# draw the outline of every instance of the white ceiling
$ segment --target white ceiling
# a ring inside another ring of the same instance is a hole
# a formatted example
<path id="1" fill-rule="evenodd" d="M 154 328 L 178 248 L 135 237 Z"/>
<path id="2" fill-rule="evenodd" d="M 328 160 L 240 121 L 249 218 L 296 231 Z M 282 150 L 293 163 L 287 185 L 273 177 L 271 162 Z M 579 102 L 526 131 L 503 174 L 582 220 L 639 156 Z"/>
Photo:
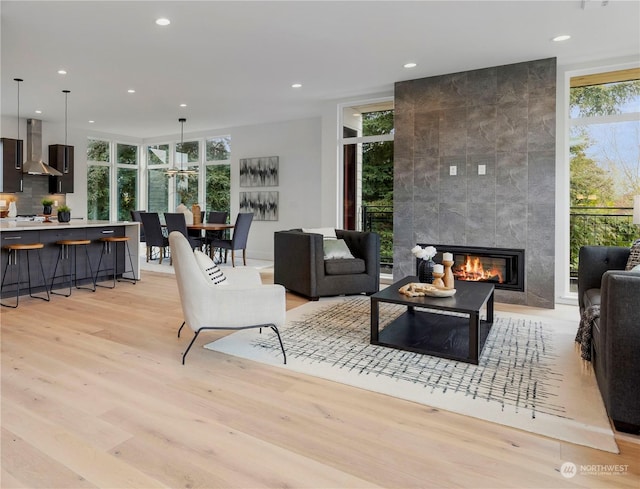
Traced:
<path id="1" fill-rule="evenodd" d="M 64 121 L 64 89 L 69 89 L 69 126 L 143 138 L 179 133 L 178 117 L 186 117 L 185 132 L 315 116 L 324 101 L 392 90 L 393 82 L 555 56 L 561 65 L 628 56 L 640 55 L 640 1 L 611 0 L 603 7 L 600 0 L 589 0 L 583 9 L 581 0 L 561 1 L 291 1 L 287 2 L 265 1 L 137 1 L 2 1 L 0 5 L 2 116 L 17 115 L 17 76 L 25 80 L 20 86 L 20 115 L 55 123 Z M 565 43 L 551 43 L 551 37 L 567 33 L 573 37 Z M 161 16 L 170 18 L 171 26 L 160 28 L 153 22 Z M 419 64 L 411 70 L 402 67 L 410 60 Z M 69 72 L 64 77 L 55 73 L 62 67 Z M 304 84 L 299 90 L 290 87 L 295 81 Z"/>

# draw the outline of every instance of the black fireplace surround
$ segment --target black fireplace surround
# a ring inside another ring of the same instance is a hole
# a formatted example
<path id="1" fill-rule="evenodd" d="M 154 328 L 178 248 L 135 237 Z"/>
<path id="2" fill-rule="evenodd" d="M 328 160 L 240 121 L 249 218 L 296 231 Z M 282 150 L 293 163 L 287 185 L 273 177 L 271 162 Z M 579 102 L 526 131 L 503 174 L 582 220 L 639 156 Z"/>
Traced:
<path id="1" fill-rule="evenodd" d="M 465 246 L 457 246 L 438 244 L 419 244 L 420 247 L 433 246 L 438 250 L 433 260 L 437 263 L 442 263 L 442 254 L 448 252 L 453 254 L 454 264 L 452 268 L 455 280 L 473 280 L 493 283 L 496 289 L 519 291 L 524 292 L 525 274 L 525 251 L 521 249 L 496 248 Z M 468 262 L 472 264 L 477 263 L 481 265 L 486 272 L 482 277 L 477 276 L 471 277 L 464 272 L 465 266 Z M 417 270 L 418 260 L 416 266 L 416 276 Z"/>

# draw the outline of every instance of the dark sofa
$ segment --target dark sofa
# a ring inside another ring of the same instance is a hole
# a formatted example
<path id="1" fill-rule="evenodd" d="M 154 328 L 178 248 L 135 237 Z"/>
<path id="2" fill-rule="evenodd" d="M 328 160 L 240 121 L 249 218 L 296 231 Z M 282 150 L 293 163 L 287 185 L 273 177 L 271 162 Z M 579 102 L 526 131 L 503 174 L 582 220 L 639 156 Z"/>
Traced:
<path id="1" fill-rule="evenodd" d="M 579 251 L 578 284 L 579 305 L 581 314 L 589 306 L 600 305 L 600 317 L 594 321 L 592 333 L 591 359 L 599 387 L 609 416 L 618 430 L 634 433 L 640 433 L 640 272 L 624 271 L 630 251 L 627 247 L 584 246 Z"/>
<path id="2" fill-rule="evenodd" d="M 274 282 L 293 292 L 317 301 L 319 297 L 365 293 L 371 295 L 379 290 L 380 260 L 380 239 L 377 233 L 342 230 L 335 230 L 338 239 L 344 239 L 355 259 L 336 259 L 324 260 L 323 234 L 304 232 L 300 229 L 274 232 Z"/>

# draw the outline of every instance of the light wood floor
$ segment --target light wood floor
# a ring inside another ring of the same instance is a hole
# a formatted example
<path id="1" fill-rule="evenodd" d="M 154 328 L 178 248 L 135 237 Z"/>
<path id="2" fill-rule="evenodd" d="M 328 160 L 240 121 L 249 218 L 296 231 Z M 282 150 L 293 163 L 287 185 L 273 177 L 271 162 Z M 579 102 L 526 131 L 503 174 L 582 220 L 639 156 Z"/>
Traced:
<path id="1" fill-rule="evenodd" d="M 79 290 L 68 298 L 55 296 L 50 303 L 24 298 L 17 310 L 1 309 L 2 344 L 1 487 L 48 488 L 202 488 L 307 487 L 330 488 L 373 487 L 406 488 L 412 487 L 533 488 L 585 487 L 636 488 L 640 486 L 640 444 L 625 436 L 619 440 L 621 455 L 584 448 L 412 403 L 202 349 L 217 333 L 203 334 L 191 351 L 184 367 L 179 359 L 190 338 L 190 331 L 180 339 L 175 337 L 182 318 L 174 275 L 146 272 L 138 285 L 119 283 L 115 290 L 100 289 L 95 293 Z M 567 480 L 558 471 L 566 460 L 579 465 L 604 464 L 629 465 L 623 475 L 579 475 Z M 300 298 L 289 297 L 289 308 L 304 302 Z"/>

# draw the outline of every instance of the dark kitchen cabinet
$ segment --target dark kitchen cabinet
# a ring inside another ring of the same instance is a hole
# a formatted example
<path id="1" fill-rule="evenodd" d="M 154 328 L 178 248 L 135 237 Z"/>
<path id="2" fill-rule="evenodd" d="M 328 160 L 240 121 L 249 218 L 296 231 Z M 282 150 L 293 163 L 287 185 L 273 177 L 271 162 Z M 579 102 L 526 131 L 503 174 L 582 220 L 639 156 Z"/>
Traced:
<path id="1" fill-rule="evenodd" d="M 49 193 L 74 193 L 74 146 L 57 144 L 55 145 L 49 145 L 49 159 L 48 164 L 62 173 L 64 175 L 55 177 L 50 175 L 49 179 Z"/>
<path id="2" fill-rule="evenodd" d="M 0 174 L 0 192 L 8 193 L 23 192 L 23 174 L 22 170 L 23 154 L 23 141 L 21 140 L 6 138 L 0 138 L 0 145 L 1 147 L 0 152 L 1 164 L 2 170 Z"/>

